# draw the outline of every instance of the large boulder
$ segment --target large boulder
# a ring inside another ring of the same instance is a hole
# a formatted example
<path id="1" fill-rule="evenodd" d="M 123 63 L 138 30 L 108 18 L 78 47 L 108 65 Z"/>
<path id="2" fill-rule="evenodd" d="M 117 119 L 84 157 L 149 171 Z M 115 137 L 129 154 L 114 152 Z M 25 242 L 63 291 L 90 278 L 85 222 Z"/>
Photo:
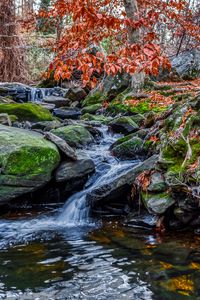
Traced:
<path id="1" fill-rule="evenodd" d="M 113 199 L 118 199 L 124 195 L 124 192 L 127 191 L 127 188 L 131 189 L 131 187 L 133 184 L 137 176 L 142 172 L 146 170 L 150 170 L 154 168 L 156 163 L 158 159 L 157 155 L 152 156 L 152 157 L 141 163 L 136 166 L 129 167 L 118 174 L 118 176 L 113 177 L 113 176 L 108 179 L 105 183 L 100 184 L 89 192 L 86 197 L 87 202 L 94 206 L 97 204 L 99 204 L 103 201 L 109 201 Z"/>
<path id="2" fill-rule="evenodd" d="M 96 111 L 102 108 L 102 104 L 98 103 L 96 104 L 90 105 L 83 108 L 82 110 L 82 114 L 86 114 L 87 113 L 92 114 L 96 113 Z"/>
<path id="3" fill-rule="evenodd" d="M 192 50 L 181 53 L 177 56 L 173 58 L 171 62 L 173 69 L 175 69 L 179 76 L 185 79 L 193 78 L 197 78 L 200 74 L 200 51 L 196 49 L 192 49 Z"/>
<path id="4" fill-rule="evenodd" d="M 52 130 L 51 132 L 61 138 L 65 140 L 71 147 L 75 147 L 79 148 L 93 142 L 93 137 L 88 130 L 84 127 L 80 125 L 68 125 L 70 126 L 65 126 Z"/>
<path id="5" fill-rule="evenodd" d="M 53 117 L 49 111 L 45 108 L 39 105 L 32 103 L 21 103 L 19 104 L 0 104 L 0 113 L 6 113 L 10 115 L 14 115 L 17 116 L 18 120 L 21 121 L 29 121 L 33 122 L 44 121 L 49 121 L 53 120 Z"/>
<path id="6" fill-rule="evenodd" d="M 124 117 L 120 117 L 116 118 L 113 120 L 109 122 L 109 126 L 111 127 L 114 132 L 120 133 L 127 134 L 137 131 L 139 128 L 139 126 L 130 118 L 132 117 L 125 116 Z"/>
<path id="7" fill-rule="evenodd" d="M 4 203 L 25 193 L 33 191 L 45 185 L 51 178 L 52 171 L 56 168 L 60 160 L 60 156 L 56 146 L 50 142 L 44 139 L 42 135 L 38 133 L 16 128 L 0 125 L 0 198 L 0 202 Z"/>

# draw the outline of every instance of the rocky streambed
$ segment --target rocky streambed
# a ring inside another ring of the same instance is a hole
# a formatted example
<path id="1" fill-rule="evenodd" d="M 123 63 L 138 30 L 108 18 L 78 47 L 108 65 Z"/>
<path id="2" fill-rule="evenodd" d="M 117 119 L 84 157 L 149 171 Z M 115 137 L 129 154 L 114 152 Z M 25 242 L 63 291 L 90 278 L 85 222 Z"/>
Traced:
<path id="1" fill-rule="evenodd" d="M 155 216 L 155 223 L 145 225 L 163 230 L 170 229 L 181 229 L 191 227 L 197 231 L 200 224 L 199 208 L 200 186 L 200 143 L 199 139 L 200 101 L 198 94 L 198 86 L 191 89 L 190 85 L 176 87 L 158 84 L 149 85 L 143 93 L 137 94 L 130 90 L 128 79 L 115 82 L 109 81 L 104 90 L 92 92 L 88 95 L 86 91 L 79 87 L 67 89 L 52 89 L 50 94 L 43 91 L 42 101 L 36 103 L 30 102 L 24 103 L 22 98 L 16 97 L 17 90 L 16 85 L 1 85 L 0 94 L 0 164 L 0 202 L 3 212 L 29 204 L 50 203 L 58 204 L 63 202 L 78 191 L 85 190 L 84 186 L 90 177 L 98 176 L 95 159 L 89 155 L 91 149 L 95 148 L 97 156 L 101 157 L 102 144 L 106 144 L 108 156 L 114 160 L 114 166 L 121 164 L 127 166 L 119 170 L 115 170 L 105 180 L 101 180 L 85 194 L 85 205 L 90 207 L 92 214 L 126 216 L 130 226 L 135 226 L 138 222 L 138 210 L 143 216 L 147 213 Z M 152 94 L 156 90 L 158 94 L 169 98 L 167 105 L 157 101 L 151 110 Z M 111 166 L 106 155 L 105 160 L 101 167 L 108 175 Z M 135 104 L 130 106 L 132 100 Z"/>

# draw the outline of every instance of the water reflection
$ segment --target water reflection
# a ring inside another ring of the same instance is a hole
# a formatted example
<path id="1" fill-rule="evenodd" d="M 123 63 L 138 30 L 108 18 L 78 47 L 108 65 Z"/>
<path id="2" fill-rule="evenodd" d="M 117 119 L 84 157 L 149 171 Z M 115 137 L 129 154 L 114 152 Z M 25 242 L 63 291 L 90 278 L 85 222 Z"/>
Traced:
<path id="1" fill-rule="evenodd" d="M 28 233 L 28 238 L 21 239 L 21 237 L 16 238 L 15 245 L 10 246 L 0 243 L 5 246 L 0 252 L 0 299 L 74 299 L 148 299 L 166 300 L 171 299 L 200 299 L 199 285 L 200 281 L 200 240 L 191 234 L 159 235 L 153 232 L 123 228 L 116 223 L 107 222 L 100 228 L 83 227 L 61 228 L 51 228 L 47 231 L 41 228 L 33 234 Z M 9 236 L 12 231 L 10 225 Z"/>

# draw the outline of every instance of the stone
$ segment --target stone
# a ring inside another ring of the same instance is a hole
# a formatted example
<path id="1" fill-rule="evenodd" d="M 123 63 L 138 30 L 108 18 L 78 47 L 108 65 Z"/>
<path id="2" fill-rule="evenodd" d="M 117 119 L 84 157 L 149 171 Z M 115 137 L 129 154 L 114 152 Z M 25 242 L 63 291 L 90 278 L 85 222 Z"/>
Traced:
<path id="1" fill-rule="evenodd" d="M 73 160 L 77 160 L 77 156 L 75 150 L 68 145 L 65 141 L 51 132 L 45 132 L 45 137 L 57 146 L 60 150 L 66 157 L 71 159 Z"/>
<path id="2" fill-rule="evenodd" d="M 94 115 L 87 113 L 81 116 L 81 120 L 88 121 L 94 121 L 99 122 L 103 124 L 107 124 L 111 118 L 107 117 L 103 115 Z"/>
<path id="3" fill-rule="evenodd" d="M 11 126 L 12 124 L 12 123 L 8 114 L 4 113 L 0 113 L 0 124 L 5 125 Z"/>
<path id="4" fill-rule="evenodd" d="M 0 104 L 0 113 L 6 113 L 10 115 L 15 115 L 18 119 L 20 121 L 29 121 L 33 122 L 44 121 L 50 121 L 54 119 L 50 112 L 45 108 L 39 105 L 32 103 L 18 103 L 16 104 Z"/>
<path id="5" fill-rule="evenodd" d="M 100 104 L 101 104 L 101 106 L 105 99 L 106 101 L 106 96 L 101 92 L 103 91 L 98 91 L 98 90 L 94 92 L 92 92 L 88 95 L 87 96 L 82 103 L 82 106 L 85 107 L 91 106 L 93 105 Z"/>
<path id="6" fill-rule="evenodd" d="M 68 101 L 70 100 L 63 97 L 61 97 L 50 95 L 52 96 L 45 96 L 43 99 L 44 102 L 50 104 L 54 104 L 56 108 L 62 107 L 65 106 L 69 106 L 70 101 Z"/>
<path id="7" fill-rule="evenodd" d="M 111 127 L 114 132 L 119 133 L 128 134 L 136 131 L 140 128 L 139 127 L 130 117 L 126 116 L 122 117 L 115 118 L 114 120 L 113 120 L 109 122 L 109 126 Z"/>
<path id="8" fill-rule="evenodd" d="M 175 202 L 175 201 L 169 194 L 165 192 L 161 193 L 149 193 L 143 192 L 142 195 L 142 199 L 145 206 L 148 210 L 150 213 L 159 214 L 164 214 L 170 206 L 171 207 Z"/>
<path id="9" fill-rule="evenodd" d="M 79 101 L 79 102 L 84 99 L 87 95 L 87 94 L 83 88 L 79 87 L 74 87 L 72 88 L 68 88 L 70 89 L 66 92 L 65 97 L 66 98 L 67 98 L 72 101 Z"/>
<path id="10" fill-rule="evenodd" d="M 119 174 L 114 177 L 108 178 L 109 179 L 105 183 L 101 183 L 95 188 L 88 193 L 86 197 L 87 202 L 91 204 L 91 206 L 94 206 L 99 203 L 106 200 L 106 201 L 110 201 L 112 199 L 118 199 L 127 192 L 127 188 L 130 193 L 130 191 L 132 186 L 137 176 L 142 172 L 146 170 L 152 170 L 155 166 L 156 163 L 158 159 L 158 155 L 154 155 L 154 156 L 135 166 L 129 167 Z"/>
<path id="11" fill-rule="evenodd" d="M 50 130 L 58 128 L 62 126 L 62 123 L 60 121 L 56 120 L 52 121 L 43 121 L 34 123 L 31 125 L 31 129 L 34 130 L 50 131 Z"/>
<path id="12" fill-rule="evenodd" d="M 57 169 L 55 177 L 57 182 L 64 182 L 73 181 L 76 179 L 82 178 L 86 176 L 87 176 L 95 171 L 95 166 L 93 160 L 87 157 L 83 156 L 78 156 L 78 158 L 76 161 L 72 162 L 62 162 L 58 169 Z"/>
<path id="13" fill-rule="evenodd" d="M 54 116 L 55 116 L 62 119 L 79 119 L 81 114 L 81 110 L 77 108 L 57 108 L 56 110 L 55 108 L 53 112 Z"/>
<path id="14" fill-rule="evenodd" d="M 79 125 L 70 125 L 62 127 L 52 130 L 51 132 L 56 135 L 65 140 L 71 147 L 80 148 L 87 145 L 88 144 L 93 142 L 94 140 L 92 136 L 88 130 L 83 126 Z"/>
<path id="15" fill-rule="evenodd" d="M 138 137 L 134 137 L 116 146 L 112 149 L 112 153 L 115 154 L 113 155 L 121 159 L 131 159 L 135 158 L 139 156 L 143 156 L 147 153 L 143 150 L 142 151 L 143 141 Z"/>
<path id="16" fill-rule="evenodd" d="M 0 125 L 0 202 L 1 204 L 6 203 L 10 200 L 26 193 L 34 191 L 43 186 L 51 179 L 52 171 L 56 169 L 60 161 L 60 156 L 57 147 L 52 143 L 44 139 L 43 135 L 35 132 L 17 128 Z"/>
<path id="17" fill-rule="evenodd" d="M 98 110 L 102 108 L 102 105 L 98 103 L 96 104 L 92 104 L 94 105 L 87 106 L 82 109 L 82 114 L 87 114 L 85 113 L 93 114 Z"/>
<path id="18" fill-rule="evenodd" d="M 161 192 L 165 191 L 167 186 L 165 182 L 165 180 L 162 174 L 158 172 L 155 172 L 151 175 L 150 184 L 148 187 L 148 191 L 151 192 Z"/>
<path id="19" fill-rule="evenodd" d="M 186 79 L 197 78 L 200 74 L 200 51 L 196 49 L 191 49 L 193 50 L 186 51 L 181 53 L 177 56 L 173 58 L 171 62 L 172 66 L 172 68 L 176 70 L 178 74 L 181 78 Z"/>

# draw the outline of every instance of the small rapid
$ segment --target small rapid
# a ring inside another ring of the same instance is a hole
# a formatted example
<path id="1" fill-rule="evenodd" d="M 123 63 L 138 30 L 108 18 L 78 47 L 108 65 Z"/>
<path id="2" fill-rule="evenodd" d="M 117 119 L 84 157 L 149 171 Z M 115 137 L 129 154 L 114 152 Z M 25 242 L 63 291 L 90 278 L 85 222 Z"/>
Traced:
<path id="1" fill-rule="evenodd" d="M 66 200 L 66 203 L 53 214 L 43 214 L 37 217 L 13 220 L 0 220 L 0 248 L 9 247 L 21 241 L 25 241 L 34 240 L 38 233 L 48 231 L 62 230 L 67 227 L 86 226 L 93 227 L 99 225 L 100 220 L 94 220 L 91 216 L 90 205 L 86 202 L 86 197 L 88 193 L 97 187 L 110 181 L 123 174 L 127 170 L 132 168 L 139 161 L 120 161 L 111 155 L 110 146 L 122 135 L 109 133 L 107 126 L 102 126 L 98 128 L 101 132 L 101 137 L 97 142 L 85 149 L 78 150 L 76 154 L 90 157 L 95 162 L 95 172 L 87 181 L 83 190 L 74 194 Z"/>

